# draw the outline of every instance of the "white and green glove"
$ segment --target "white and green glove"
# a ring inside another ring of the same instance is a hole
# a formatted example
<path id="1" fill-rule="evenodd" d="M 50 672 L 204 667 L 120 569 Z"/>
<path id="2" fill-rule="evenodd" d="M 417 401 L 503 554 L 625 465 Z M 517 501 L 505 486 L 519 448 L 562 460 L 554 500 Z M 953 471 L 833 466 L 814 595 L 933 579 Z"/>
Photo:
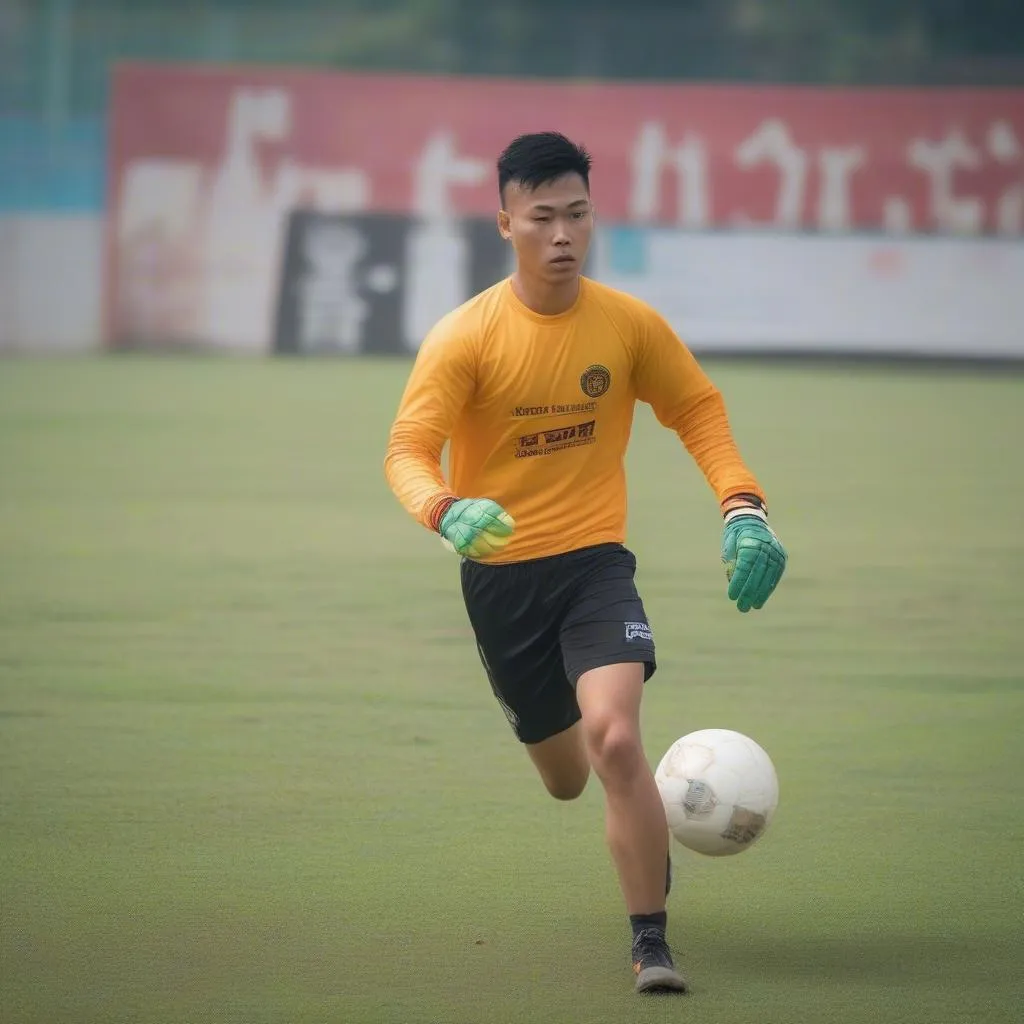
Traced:
<path id="1" fill-rule="evenodd" d="M 776 588 L 784 573 L 788 559 L 787 552 L 775 533 L 768 524 L 766 511 L 762 504 L 733 507 L 726 512 L 722 540 L 721 557 L 728 583 L 728 598 L 735 602 L 739 611 L 745 613 L 752 609 L 761 609 Z"/>
<path id="2" fill-rule="evenodd" d="M 473 559 L 485 558 L 498 552 L 507 544 L 514 530 L 514 520 L 502 507 L 492 500 L 467 498 L 454 501 L 441 516 L 438 528 L 443 543 L 450 550 L 462 556 Z"/>

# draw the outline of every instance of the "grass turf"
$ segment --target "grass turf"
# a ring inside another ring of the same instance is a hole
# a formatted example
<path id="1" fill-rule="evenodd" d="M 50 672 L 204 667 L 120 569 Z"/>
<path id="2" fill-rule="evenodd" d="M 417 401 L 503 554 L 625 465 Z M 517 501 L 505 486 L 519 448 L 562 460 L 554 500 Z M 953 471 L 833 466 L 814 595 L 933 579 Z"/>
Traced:
<path id="1" fill-rule="evenodd" d="M 773 829 L 750 853 L 718 862 L 677 850 L 669 936 L 695 987 L 687 1001 L 640 1000 L 631 992 L 627 926 L 604 843 L 599 786 L 567 806 L 546 798 L 484 683 L 464 617 L 453 558 L 403 513 L 385 487 L 380 468 L 386 430 L 407 369 L 403 363 L 126 359 L 0 363 L 0 1014 L 3 1022 L 428 1022 L 643 1021 L 991 1024 L 1018 1020 L 1024 911 L 1020 853 L 1024 819 L 1020 726 L 1024 709 L 1024 466 L 1017 442 L 1024 426 L 1024 377 L 806 365 L 706 364 L 725 392 L 741 447 L 769 490 L 773 520 L 792 556 L 788 575 L 765 611 L 741 617 L 725 600 L 715 502 L 675 438 L 640 410 L 631 451 L 631 543 L 661 656 L 643 711 L 651 763 L 679 734 L 708 725 L 739 728 L 763 742 L 779 768 L 782 799 Z"/>

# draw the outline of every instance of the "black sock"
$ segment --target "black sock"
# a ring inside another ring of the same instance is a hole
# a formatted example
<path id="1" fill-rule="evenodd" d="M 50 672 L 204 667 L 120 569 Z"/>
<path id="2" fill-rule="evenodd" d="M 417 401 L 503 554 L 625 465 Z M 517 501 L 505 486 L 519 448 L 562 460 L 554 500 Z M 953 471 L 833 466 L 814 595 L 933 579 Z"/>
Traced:
<path id="1" fill-rule="evenodd" d="M 653 914 L 640 914 L 630 915 L 630 922 L 634 940 L 643 930 L 650 929 L 655 929 L 664 934 L 667 924 L 667 911 L 661 911 Z"/>

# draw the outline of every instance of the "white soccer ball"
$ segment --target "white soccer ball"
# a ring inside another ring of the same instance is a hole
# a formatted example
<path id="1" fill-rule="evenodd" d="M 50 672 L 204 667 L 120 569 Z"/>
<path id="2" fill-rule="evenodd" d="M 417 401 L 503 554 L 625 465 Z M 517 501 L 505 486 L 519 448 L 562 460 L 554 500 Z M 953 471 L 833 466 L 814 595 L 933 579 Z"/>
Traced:
<path id="1" fill-rule="evenodd" d="M 745 851 L 764 835 L 778 805 L 779 789 L 775 767 L 766 751 L 750 737 L 735 731 L 723 729 L 703 729 L 683 736 L 672 744 L 656 768 L 655 777 L 665 809 L 670 833 L 683 847 L 708 856 L 725 856 Z"/>

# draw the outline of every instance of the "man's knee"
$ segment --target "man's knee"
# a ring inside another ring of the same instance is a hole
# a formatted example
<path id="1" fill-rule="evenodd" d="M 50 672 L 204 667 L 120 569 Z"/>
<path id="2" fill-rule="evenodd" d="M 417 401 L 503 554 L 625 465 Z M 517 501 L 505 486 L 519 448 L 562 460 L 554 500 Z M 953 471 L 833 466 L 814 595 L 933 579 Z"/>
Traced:
<path id="1" fill-rule="evenodd" d="M 577 690 L 581 708 L 585 745 L 590 763 L 603 779 L 631 778 L 639 768 L 644 758 L 639 725 L 639 709 L 644 683 L 644 664 L 631 662 L 605 666 L 585 672 L 577 683 Z"/>
<path id="2" fill-rule="evenodd" d="M 589 756 L 596 772 L 604 778 L 613 777 L 630 777 L 635 773 L 643 758 L 642 744 L 636 724 L 626 715 L 610 715 L 600 717 L 586 728 L 586 739 Z"/>

